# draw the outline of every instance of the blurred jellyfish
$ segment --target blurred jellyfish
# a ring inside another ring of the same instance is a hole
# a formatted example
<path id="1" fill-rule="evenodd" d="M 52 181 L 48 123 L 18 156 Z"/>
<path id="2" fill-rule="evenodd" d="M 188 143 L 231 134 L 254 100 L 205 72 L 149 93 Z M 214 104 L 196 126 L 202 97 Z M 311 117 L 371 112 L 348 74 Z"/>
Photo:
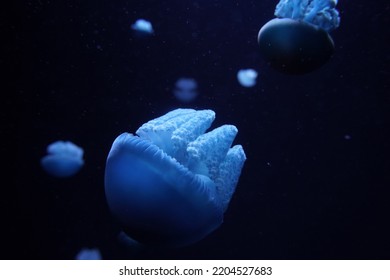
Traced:
<path id="1" fill-rule="evenodd" d="M 154 31 L 151 22 L 148 21 L 143 19 L 137 19 L 135 23 L 131 25 L 131 28 L 135 31 L 140 35 L 152 35 Z"/>
<path id="2" fill-rule="evenodd" d="M 241 69 L 243 70 L 239 70 L 237 74 L 237 78 L 240 84 L 244 87 L 253 87 L 256 83 L 256 79 L 258 75 L 257 71 L 256 71 L 253 69 Z"/>
<path id="3" fill-rule="evenodd" d="M 338 0 L 281 0 L 276 7 L 275 14 L 278 18 L 272 20 L 265 24 L 260 30 L 258 36 L 258 40 L 262 54 L 272 67 L 282 72 L 289 74 L 302 74 L 310 72 L 320 67 L 328 61 L 334 52 L 334 44 L 332 39 L 328 33 L 338 27 L 340 22 L 339 12 L 335 9 Z"/>
<path id="4" fill-rule="evenodd" d="M 101 260 L 102 258 L 100 251 L 96 248 L 89 249 L 87 248 L 83 248 L 75 257 L 76 260 Z"/>
<path id="5" fill-rule="evenodd" d="M 187 103 L 191 102 L 192 101 L 196 98 L 198 94 L 197 89 L 197 83 L 195 79 L 189 78 L 181 78 L 176 81 L 174 90 L 174 94 L 176 98 L 182 102 Z"/>
<path id="6" fill-rule="evenodd" d="M 242 146 L 238 145 L 231 147 L 233 141 L 238 131 L 234 125 L 224 125 L 206 133 L 204 132 L 211 126 L 216 114 L 210 110 L 177 109 L 144 124 L 137 130 L 136 135 L 125 133 L 118 136 L 113 143 L 107 159 L 105 174 L 105 187 L 106 197 L 110 210 L 120 223 L 125 233 L 133 239 L 145 245 L 182 246 L 197 242 L 219 227 L 223 220 L 223 215 L 227 208 L 234 192 L 246 157 Z"/>
<path id="7" fill-rule="evenodd" d="M 347 134 L 345 134 L 344 137 L 345 140 L 351 140 L 352 139 L 351 135 Z"/>
<path id="8" fill-rule="evenodd" d="M 69 141 L 57 141 L 47 146 L 47 151 L 48 155 L 44 156 L 41 160 L 41 164 L 44 170 L 49 174 L 56 177 L 67 177 L 71 176 L 75 174 L 80 170 L 84 163 L 83 158 L 83 154 L 84 152 L 82 148 Z"/>

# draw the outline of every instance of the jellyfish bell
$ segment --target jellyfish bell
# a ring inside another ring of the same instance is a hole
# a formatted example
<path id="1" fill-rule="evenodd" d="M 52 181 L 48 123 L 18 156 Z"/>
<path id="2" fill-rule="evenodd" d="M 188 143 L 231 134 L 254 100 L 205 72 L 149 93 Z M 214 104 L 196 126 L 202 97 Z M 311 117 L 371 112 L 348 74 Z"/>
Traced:
<path id="1" fill-rule="evenodd" d="M 225 125 L 205 133 L 215 118 L 215 113 L 210 110 L 177 109 L 168 113 L 141 126 L 134 135 L 127 133 L 120 134 L 114 142 L 107 158 L 105 174 L 105 186 L 106 198 L 110 209 L 121 225 L 126 235 L 145 245 L 176 247 L 188 245 L 197 242 L 219 227 L 223 220 L 223 215 L 227 208 L 236 186 L 246 157 L 241 145 L 230 147 L 238 131 L 233 125 Z"/>
<path id="2" fill-rule="evenodd" d="M 276 7 L 275 14 L 278 18 L 272 20 L 266 23 L 260 30 L 258 36 L 258 41 L 260 50 L 264 57 L 272 67 L 281 72 L 289 74 L 302 74 L 310 72 L 324 65 L 330 58 L 334 51 L 334 44 L 329 32 L 337 28 L 340 22 L 339 14 L 335 7 L 338 1 L 334 0 L 313 0 L 309 1 L 301 0 L 281 0 Z"/>
<path id="3" fill-rule="evenodd" d="M 130 249 L 135 252 L 136 251 L 141 251 L 139 250 L 143 249 L 143 245 L 130 237 L 125 232 L 121 231 L 117 236 L 117 239 L 120 244 L 123 245 L 129 249 Z"/>
<path id="4" fill-rule="evenodd" d="M 273 68 L 282 72 L 289 74 L 302 74 L 310 72 L 324 65 L 330 58 L 334 51 L 334 44 L 332 39 L 326 31 L 303 21 L 298 21 L 286 18 L 282 19 L 274 19 L 265 24 L 260 30 L 258 36 L 258 42 L 260 46 L 260 51 Z"/>

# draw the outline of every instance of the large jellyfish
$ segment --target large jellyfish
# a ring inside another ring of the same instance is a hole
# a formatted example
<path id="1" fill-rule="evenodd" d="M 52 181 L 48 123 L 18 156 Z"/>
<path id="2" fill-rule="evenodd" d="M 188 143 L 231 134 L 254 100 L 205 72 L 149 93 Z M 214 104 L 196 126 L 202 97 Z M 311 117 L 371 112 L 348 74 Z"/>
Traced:
<path id="1" fill-rule="evenodd" d="M 84 152 L 82 148 L 69 141 L 57 141 L 47 146 L 47 151 L 48 155 L 44 156 L 41 160 L 41 164 L 44 170 L 49 174 L 56 177 L 69 177 L 75 174 L 80 170 L 84 163 L 83 158 L 83 154 Z"/>
<path id="2" fill-rule="evenodd" d="M 281 0 L 276 7 L 275 14 L 278 18 L 272 20 L 265 24 L 260 30 L 258 36 L 258 40 L 262 54 L 272 67 L 282 72 L 290 74 L 301 74 L 313 71 L 326 63 L 334 52 L 334 44 L 332 39 L 328 33 L 338 27 L 340 22 L 339 12 L 335 9 L 338 0 Z"/>
<path id="3" fill-rule="evenodd" d="M 120 223 L 128 236 L 145 245 L 182 246 L 197 242 L 220 226 L 223 220 L 223 215 L 227 208 L 236 187 L 246 156 L 241 145 L 231 146 L 238 131 L 234 125 L 224 125 L 206 133 L 215 118 L 215 113 L 210 110 L 176 109 L 160 117 L 145 123 L 136 131 L 136 135 L 125 133 L 118 136 L 113 143 L 107 159 L 105 174 L 105 191 L 110 210 Z"/>

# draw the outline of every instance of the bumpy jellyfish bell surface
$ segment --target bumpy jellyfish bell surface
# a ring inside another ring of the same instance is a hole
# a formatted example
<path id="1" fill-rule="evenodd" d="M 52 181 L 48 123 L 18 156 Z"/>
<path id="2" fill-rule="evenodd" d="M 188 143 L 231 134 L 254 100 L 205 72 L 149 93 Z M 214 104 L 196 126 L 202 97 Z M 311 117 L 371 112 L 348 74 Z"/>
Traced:
<path id="1" fill-rule="evenodd" d="M 278 18 L 272 20 L 265 24 L 259 31 L 258 38 L 261 53 L 271 66 L 279 71 L 289 74 L 302 74 L 310 72 L 320 67 L 328 61 L 334 52 L 334 44 L 332 39 L 328 33 L 338 27 L 340 22 L 339 14 L 335 7 L 338 1 L 334 0 L 281 0 L 276 7 L 275 14 Z"/>
<path id="2" fill-rule="evenodd" d="M 123 133 L 116 138 L 108 155 L 105 174 L 105 188 L 107 201 L 111 211 L 120 223 L 127 235 L 139 242 L 150 245 L 175 246 L 184 246 L 199 241 L 220 226 L 223 220 L 223 216 L 234 192 L 246 157 L 242 146 L 238 145 L 231 147 L 233 141 L 237 133 L 237 128 L 232 125 L 224 125 L 206 133 L 215 118 L 215 113 L 210 110 L 177 109 L 144 124 L 137 130 L 136 135 L 128 133 Z"/>
<path id="3" fill-rule="evenodd" d="M 254 69 L 240 69 L 237 74 L 237 78 L 240 84 L 244 87 L 254 87 L 252 86 L 256 85 L 256 81 L 258 74 Z"/>
<path id="4" fill-rule="evenodd" d="M 83 158 L 83 154 L 84 152 L 82 148 L 69 141 L 57 141 L 47 146 L 47 151 L 48 155 L 44 156 L 41 160 L 41 165 L 46 172 L 51 175 L 57 177 L 69 177 L 75 174 L 80 170 L 84 163 Z"/>

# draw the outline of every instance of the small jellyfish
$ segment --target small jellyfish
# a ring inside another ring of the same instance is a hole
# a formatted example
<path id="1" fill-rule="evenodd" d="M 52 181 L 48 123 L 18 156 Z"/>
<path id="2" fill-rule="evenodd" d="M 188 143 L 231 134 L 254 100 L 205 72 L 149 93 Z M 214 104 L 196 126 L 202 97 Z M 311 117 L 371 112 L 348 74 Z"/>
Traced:
<path id="1" fill-rule="evenodd" d="M 196 98 L 198 94 L 197 87 L 197 83 L 195 79 L 189 78 L 181 78 L 176 81 L 174 91 L 173 91 L 176 98 L 180 101 L 184 103 L 188 103 L 192 101 Z"/>
<path id="2" fill-rule="evenodd" d="M 253 69 L 241 69 L 243 70 L 239 70 L 237 74 L 237 78 L 240 84 L 244 87 L 253 87 L 256 83 L 256 79 L 258 75 L 257 71 L 256 71 Z"/>
<path id="3" fill-rule="evenodd" d="M 56 177 L 69 177 L 75 174 L 80 170 L 84 163 L 83 158 L 83 154 L 84 152 L 82 148 L 69 141 L 57 141 L 47 146 L 47 151 L 48 155 L 44 156 L 41 160 L 41 164 L 44 170 L 49 174 Z"/>
<path id="4" fill-rule="evenodd" d="M 335 29 L 339 26 L 340 20 L 339 14 L 335 7 L 338 0 L 281 0 L 276 7 L 275 14 L 278 18 L 271 20 L 260 29 L 258 36 L 258 40 L 260 47 L 260 51 L 273 68 L 284 73 L 291 74 L 302 74 L 310 72 L 324 65 L 330 58 L 334 51 L 334 44 L 329 32 Z"/>
<path id="5" fill-rule="evenodd" d="M 210 110 L 177 109 L 144 124 L 136 131 L 136 135 L 125 132 L 116 138 L 107 157 L 105 176 L 105 192 L 109 208 L 121 225 L 126 235 L 145 245 L 168 246 L 178 247 L 197 242 L 215 230 L 221 225 L 223 218 L 236 187 L 246 156 L 241 145 L 231 146 L 238 131 L 234 125 L 224 125 L 206 133 L 215 118 L 215 113 Z"/>
<path id="6" fill-rule="evenodd" d="M 131 28 L 139 35 L 150 35 L 154 33 L 154 31 L 151 22 L 148 21 L 143 19 L 137 19 L 135 23 L 131 25 Z"/>
<path id="7" fill-rule="evenodd" d="M 75 257 L 76 260 L 101 260 L 102 258 L 100 251 L 96 248 L 88 249 L 90 248 L 83 248 Z"/>

